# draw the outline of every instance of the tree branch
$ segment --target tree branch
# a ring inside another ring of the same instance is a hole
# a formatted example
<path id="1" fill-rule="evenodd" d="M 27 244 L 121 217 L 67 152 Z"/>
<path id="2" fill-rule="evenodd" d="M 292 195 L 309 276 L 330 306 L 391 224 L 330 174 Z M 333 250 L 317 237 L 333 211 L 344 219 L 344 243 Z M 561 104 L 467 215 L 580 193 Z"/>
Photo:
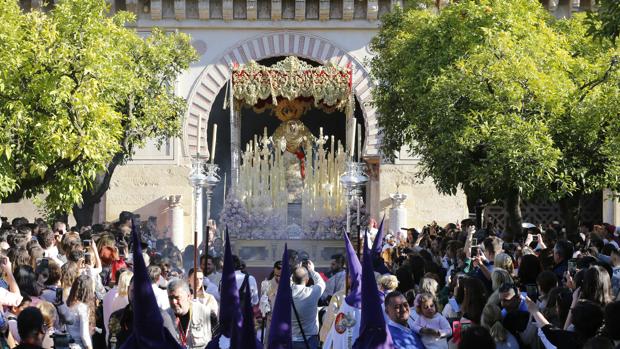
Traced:
<path id="1" fill-rule="evenodd" d="M 18 183 L 18 188 L 6 197 L 2 198 L 2 202 L 17 202 L 22 199 L 26 191 L 46 183 L 53 180 L 58 176 L 59 172 L 65 170 L 74 166 L 82 160 L 82 156 L 81 155 L 72 160 L 66 159 L 58 159 L 55 163 L 48 167 L 43 177 L 39 176 L 32 176 L 23 180 Z"/>
<path id="2" fill-rule="evenodd" d="M 618 64 L 619 60 L 617 56 L 613 56 L 611 60 L 609 67 L 601 77 L 597 79 L 584 84 L 578 89 L 585 92 L 579 97 L 578 102 L 581 103 L 585 99 L 589 92 L 599 85 L 607 81 L 611 74 Z"/>

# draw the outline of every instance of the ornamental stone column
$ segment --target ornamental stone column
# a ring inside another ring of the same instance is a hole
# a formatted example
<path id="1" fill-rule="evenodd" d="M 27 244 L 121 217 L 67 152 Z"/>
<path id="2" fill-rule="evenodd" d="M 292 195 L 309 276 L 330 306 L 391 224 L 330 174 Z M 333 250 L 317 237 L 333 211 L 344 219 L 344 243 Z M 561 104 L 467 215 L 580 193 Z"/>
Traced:
<path id="1" fill-rule="evenodd" d="M 617 226 L 620 225 L 620 204 L 616 193 L 606 188 L 603 192 L 603 204 L 602 202 L 603 210 L 602 209 L 603 217 L 603 222 L 606 223 Z"/>
<path id="2" fill-rule="evenodd" d="M 172 240 L 173 244 L 179 248 L 185 247 L 184 240 L 184 210 L 181 203 L 182 195 L 172 195 L 168 197 L 169 211 L 169 220 L 170 224 L 169 232 L 169 236 Z"/>
<path id="3" fill-rule="evenodd" d="M 406 233 L 402 232 L 401 228 L 407 227 L 407 211 L 403 204 L 407 198 L 407 194 L 396 193 L 390 194 L 390 198 L 392 201 L 392 206 L 389 212 L 389 230 L 393 233 L 397 240 L 406 240 Z"/>

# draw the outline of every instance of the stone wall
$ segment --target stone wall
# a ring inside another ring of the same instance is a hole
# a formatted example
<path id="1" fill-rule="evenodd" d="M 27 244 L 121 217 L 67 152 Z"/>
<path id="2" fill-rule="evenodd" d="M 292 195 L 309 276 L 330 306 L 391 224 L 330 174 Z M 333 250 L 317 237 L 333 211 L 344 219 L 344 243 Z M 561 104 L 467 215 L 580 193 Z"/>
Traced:
<path id="1" fill-rule="evenodd" d="M 423 181 L 416 177 L 417 164 L 381 164 L 380 169 L 380 211 L 386 212 L 386 221 L 385 226 L 389 226 L 389 209 L 391 205 L 390 194 L 396 192 L 396 184 L 400 185 L 399 192 L 408 195 L 404 205 L 407 210 L 407 227 L 421 228 L 435 220 L 441 225 L 457 221 L 468 217 L 468 212 L 465 194 L 460 191 L 454 196 L 443 195 L 438 192 L 430 179 Z"/>
<path id="2" fill-rule="evenodd" d="M 158 229 L 160 233 L 167 233 L 167 236 L 171 236 L 172 228 L 170 205 L 167 198 L 172 195 L 181 195 L 180 203 L 184 211 L 183 219 L 184 233 L 183 231 L 184 244 L 192 243 L 191 227 L 193 227 L 193 199 L 192 189 L 188 183 L 189 167 L 174 165 L 126 165 L 117 168 L 112 179 L 110 188 L 105 196 L 105 214 L 104 221 L 113 221 L 117 219 L 120 212 L 124 210 L 140 214 L 142 221 L 146 221 L 150 215 L 157 217 Z"/>

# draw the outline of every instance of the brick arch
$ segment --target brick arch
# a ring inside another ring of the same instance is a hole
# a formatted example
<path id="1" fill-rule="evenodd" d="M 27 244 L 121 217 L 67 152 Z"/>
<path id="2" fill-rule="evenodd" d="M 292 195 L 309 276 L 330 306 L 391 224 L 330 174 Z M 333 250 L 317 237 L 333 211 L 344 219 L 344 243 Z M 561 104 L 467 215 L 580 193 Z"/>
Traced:
<path id="1" fill-rule="evenodd" d="M 368 71 L 357 59 L 335 44 L 321 37 L 306 33 L 296 32 L 274 32 L 257 36 L 237 43 L 216 59 L 216 63 L 211 64 L 206 67 L 196 80 L 189 94 L 188 109 L 184 122 L 183 135 L 183 149 L 186 154 L 195 154 L 198 140 L 197 136 L 205 137 L 204 129 L 208 123 L 209 115 L 214 102 L 220 90 L 230 78 L 232 63 L 243 64 L 253 60 L 257 61 L 267 58 L 292 55 L 312 60 L 322 64 L 332 62 L 340 66 L 345 66 L 351 62 L 353 69 L 353 76 L 352 87 L 363 113 L 366 133 L 364 138 L 363 157 L 379 157 L 380 138 L 376 110 L 370 103 L 372 99 L 371 92 L 372 84 Z M 198 135 L 198 117 L 202 118 L 203 133 Z M 202 139 L 202 151 L 206 150 L 206 140 Z"/>

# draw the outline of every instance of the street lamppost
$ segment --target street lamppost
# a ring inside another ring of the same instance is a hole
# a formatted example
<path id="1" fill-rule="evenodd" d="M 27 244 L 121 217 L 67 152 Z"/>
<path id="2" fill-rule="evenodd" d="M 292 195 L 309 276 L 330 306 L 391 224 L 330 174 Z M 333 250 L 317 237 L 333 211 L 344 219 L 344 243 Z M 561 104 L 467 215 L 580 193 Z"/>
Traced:
<path id="1" fill-rule="evenodd" d="M 210 218 L 211 202 L 213 194 L 213 190 L 217 185 L 221 179 L 218 173 L 219 171 L 219 166 L 212 162 L 208 163 L 204 166 L 205 176 L 204 186 L 206 190 L 206 203 L 207 207 L 206 212 L 206 222 L 208 223 Z M 205 242 L 205 250 L 204 254 L 207 255 L 208 253 L 208 247 L 210 231 L 210 227 L 207 223 Z"/>
<path id="2" fill-rule="evenodd" d="M 194 275 L 194 288 L 197 288 L 198 248 L 198 232 L 201 232 L 202 237 L 202 221 L 200 218 L 199 213 L 201 206 L 202 190 L 208 177 L 202 172 L 203 162 L 198 153 L 192 161 L 192 169 L 189 175 L 189 184 L 193 187 L 194 193 L 195 218 L 194 221 Z M 196 297 L 197 292 L 194 292 L 194 300 Z"/>
<path id="3" fill-rule="evenodd" d="M 365 172 L 366 164 L 362 162 L 347 161 L 346 165 L 346 170 L 340 177 L 340 183 L 346 191 L 345 196 L 346 194 L 347 233 L 350 234 L 351 228 L 351 222 L 350 203 L 353 198 L 356 198 L 357 208 L 357 252 L 359 257 L 361 249 L 361 235 L 360 212 L 360 204 L 361 188 L 368 182 L 369 178 Z"/>

